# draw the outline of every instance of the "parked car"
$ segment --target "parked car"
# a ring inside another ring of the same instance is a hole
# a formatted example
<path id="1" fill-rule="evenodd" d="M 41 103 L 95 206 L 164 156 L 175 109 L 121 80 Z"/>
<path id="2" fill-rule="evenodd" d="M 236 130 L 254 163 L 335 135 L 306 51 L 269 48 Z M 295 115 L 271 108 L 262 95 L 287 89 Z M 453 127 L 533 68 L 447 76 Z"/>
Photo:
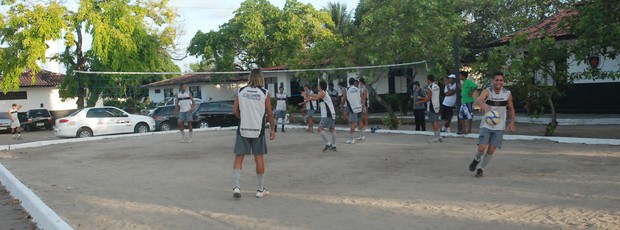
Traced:
<path id="1" fill-rule="evenodd" d="M 86 137 L 103 135 L 127 133 L 145 133 L 155 130 L 155 122 L 152 118 L 147 116 L 130 114 L 118 108 L 106 106 L 107 107 L 91 107 L 78 110 L 67 117 L 57 119 L 54 131 L 57 137 Z"/>
<path id="2" fill-rule="evenodd" d="M 152 117 L 155 110 L 156 109 L 160 107 L 171 106 L 176 106 L 177 97 L 166 97 L 165 99 L 160 102 L 156 104 L 156 108 L 149 110 L 149 111 L 148 115 Z M 194 98 L 194 103 L 198 104 L 197 105 L 203 102 L 203 100 L 198 98 Z"/>
<path id="3" fill-rule="evenodd" d="M 239 126 L 239 119 L 234 115 L 233 110 L 234 100 L 223 100 L 221 101 L 210 101 L 201 103 L 196 111 L 196 119 L 197 123 L 195 127 L 202 128 L 219 126 L 223 127 L 234 126 Z"/>
<path id="4" fill-rule="evenodd" d="M 203 102 L 199 104 L 193 113 L 194 121 L 192 124 L 194 128 L 204 128 L 218 126 L 224 127 L 231 126 L 235 126 L 239 124 L 239 120 L 233 115 L 233 107 L 234 101 L 230 100 L 224 101 L 213 101 Z M 169 105 L 156 108 L 152 114 L 153 119 L 156 121 L 157 130 L 162 131 L 167 131 L 178 128 L 178 120 L 174 113 L 175 105 Z"/>
<path id="5" fill-rule="evenodd" d="M 0 112 L 0 132 L 11 132 L 10 126 L 11 122 L 10 117 L 9 119 L 9 114 L 6 112 Z"/>
<path id="6" fill-rule="evenodd" d="M 47 109 L 31 109 L 19 116 L 20 122 L 24 130 L 31 131 L 37 129 L 47 129 L 52 130 L 53 126 L 52 117 L 50 113 Z"/>

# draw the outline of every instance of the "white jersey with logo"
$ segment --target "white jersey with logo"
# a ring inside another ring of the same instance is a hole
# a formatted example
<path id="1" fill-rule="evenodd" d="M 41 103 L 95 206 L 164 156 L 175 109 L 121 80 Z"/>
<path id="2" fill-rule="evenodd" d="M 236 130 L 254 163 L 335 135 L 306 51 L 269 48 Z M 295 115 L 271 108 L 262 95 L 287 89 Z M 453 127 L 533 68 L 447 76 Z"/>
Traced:
<path id="1" fill-rule="evenodd" d="M 321 114 L 322 119 L 323 118 L 330 118 L 335 119 L 336 115 L 336 114 L 330 94 L 324 93 L 324 97 L 318 100 Z"/>
<path id="2" fill-rule="evenodd" d="M 247 86 L 239 89 L 238 93 L 238 97 L 240 116 L 240 121 L 238 129 L 239 134 L 243 137 L 250 138 L 257 138 L 264 134 L 265 120 L 265 101 L 268 97 L 268 91 L 261 87 L 253 87 Z"/>
<path id="3" fill-rule="evenodd" d="M 287 97 L 286 93 L 282 93 L 284 94 L 277 93 L 276 96 L 277 99 L 276 110 L 286 110 L 286 101 Z"/>
<path id="4" fill-rule="evenodd" d="M 426 111 L 432 111 L 436 113 L 439 113 L 440 109 L 440 105 L 439 98 L 440 90 L 439 86 L 435 83 L 431 83 L 428 87 L 428 89 L 430 89 L 432 93 L 431 101 L 427 102 L 428 107 L 427 105 L 428 110 Z M 431 104 L 433 108 L 433 110 L 431 110 L 431 109 Z"/>
<path id="5" fill-rule="evenodd" d="M 500 121 L 497 125 L 493 126 L 488 125 L 486 122 L 481 122 L 480 127 L 489 129 L 494 130 L 504 130 L 506 126 L 507 110 L 508 100 L 510 99 L 511 93 L 508 89 L 502 88 L 498 94 L 490 87 L 484 90 L 489 91 L 489 95 L 487 98 L 486 103 L 488 106 L 487 112 L 492 110 L 499 113 L 500 117 Z"/>
<path id="6" fill-rule="evenodd" d="M 454 94 L 450 96 L 446 96 L 443 101 L 443 105 L 446 106 L 453 107 L 455 106 L 457 97 L 455 92 L 455 94 Z M 450 91 L 456 92 L 456 87 L 457 89 L 456 83 L 452 83 L 454 84 L 449 84 L 445 85 L 444 89 L 444 93 L 446 93 L 446 94 Z"/>
<path id="7" fill-rule="evenodd" d="M 308 101 L 306 104 L 306 110 L 317 110 L 317 102 L 315 101 Z M 306 95 L 308 98 L 312 98 L 314 96 L 314 92 L 312 90 L 308 90 L 306 91 Z"/>
<path id="8" fill-rule="evenodd" d="M 361 91 L 360 89 L 353 85 L 351 85 L 347 91 L 347 100 L 350 111 L 354 113 L 358 113 L 362 112 L 362 108 Z"/>
<path id="9" fill-rule="evenodd" d="M 191 98 L 190 99 L 191 93 L 187 90 L 183 92 L 181 91 L 180 90 L 177 96 L 179 108 L 180 113 L 181 112 L 186 112 L 190 110 L 191 108 L 192 103 Z"/>
<path id="10" fill-rule="evenodd" d="M 11 116 L 12 121 L 10 125 L 11 129 L 16 128 L 21 126 L 18 116 L 18 110 L 16 109 L 10 109 L 9 112 L 10 118 Z"/>

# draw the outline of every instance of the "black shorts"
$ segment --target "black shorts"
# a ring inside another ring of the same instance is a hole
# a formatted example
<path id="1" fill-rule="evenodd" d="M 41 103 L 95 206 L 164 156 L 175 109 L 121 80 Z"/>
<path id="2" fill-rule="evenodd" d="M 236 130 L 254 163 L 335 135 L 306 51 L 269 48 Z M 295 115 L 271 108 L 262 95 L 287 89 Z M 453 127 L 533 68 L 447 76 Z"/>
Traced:
<path id="1" fill-rule="evenodd" d="M 446 106 L 442 105 L 442 120 L 449 120 L 451 121 L 454 115 L 454 107 Z"/>

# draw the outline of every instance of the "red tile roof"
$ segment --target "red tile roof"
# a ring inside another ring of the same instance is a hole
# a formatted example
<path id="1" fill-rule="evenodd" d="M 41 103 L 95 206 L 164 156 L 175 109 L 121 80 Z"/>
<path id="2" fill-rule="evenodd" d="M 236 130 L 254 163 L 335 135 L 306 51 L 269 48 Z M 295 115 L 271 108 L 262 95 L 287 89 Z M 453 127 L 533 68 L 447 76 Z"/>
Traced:
<path id="1" fill-rule="evenodd" d="M 33 71 L 29 69 L 23 72 L 19 78 L 20 80 L 20 87 L 53 87 L 60 86 L 62 82 L 66 76 L 65 74 L 56 73 L 45 70 L 41 70 L 34 78 L 34 83 L 33 80 Z"/>
<path id="2" fill-rule="evenodd" d="M 498 46 L 503 45 L 509 43 L 512 39 L 518 35 L 525 34 L 529 35 L 529 39 L 533 39 L 542 38 L 547 36 L 551 36 L 555 38 L 560 38 L 567 37 L 571 38 L 575 36 L 559 26 L 560 22 L 567 17 L 572 17 L 578 15 L 578 11 L 570 9 L 562 10 L 558 13 L 544 20 L 539 23 L 512 34 L 503 37 L 489 44 L 490 47 Z"/>
<path id="3" fill-rule="evenodd" d="M 161 81 L 155 82 L 145 85 L 141 86 L 147 88 L 160 86 L 177 85 L 184 83 L 188 84 L 190 83 L 211 82 L 211 75 L 209 74 L 197 74 L 189 73 L 170 79 L 163 80 Z M 239 77 L 232 77 L 225 80 L 226 82 L 235 81 L 243 81 L 246 80 Z"/>

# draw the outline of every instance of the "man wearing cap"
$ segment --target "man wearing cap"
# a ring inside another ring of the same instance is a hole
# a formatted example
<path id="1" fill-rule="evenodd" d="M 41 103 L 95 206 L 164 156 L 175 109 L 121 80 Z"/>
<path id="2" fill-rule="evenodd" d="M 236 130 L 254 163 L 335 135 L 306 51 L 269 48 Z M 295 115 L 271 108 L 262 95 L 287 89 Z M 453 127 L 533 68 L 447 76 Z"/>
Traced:
<path id="1" fill-rule="evenodd" d="M 456 102 L 456 92 L 457 88 L 456 83 L 456 77 L 453 73 L 448 76 L 448 81 L 444 88 L 444 92 L 445 96 L 442 105 L 442 119 L 444 120 L 444 124 L 441 128 L 441 132 L 450 132 L 450 124 L 453 117 L 454 109 Z"/>

